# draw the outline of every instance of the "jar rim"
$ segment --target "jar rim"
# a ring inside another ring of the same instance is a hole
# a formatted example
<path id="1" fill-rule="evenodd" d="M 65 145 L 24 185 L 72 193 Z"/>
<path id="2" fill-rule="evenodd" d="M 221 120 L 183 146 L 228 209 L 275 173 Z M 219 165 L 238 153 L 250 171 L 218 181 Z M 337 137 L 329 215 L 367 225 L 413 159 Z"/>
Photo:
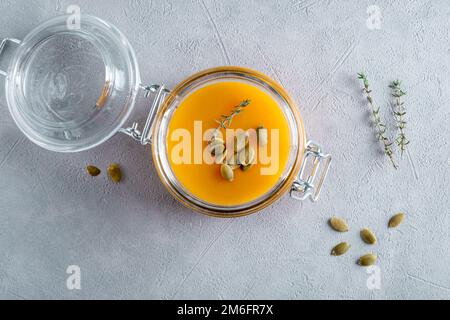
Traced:
<path id="1" fill-rule="evenodd" d="M 209 69 L 196 74 L 181 82 L 166 98 L 156 118 L 153 128 L 153 135 L 152 153 L 157 173 L 167 190 L 183 205 L 195 211 L 209 216 L 223 218 L 232 218 L 246 216 L 261 211 L 277 201 L 290 190 L 300 171 L 306 146 L 306 136 L 304 124 L 297 106 L 284 88 L 273 79 L 257 71 L 241 67 L 226 66 Z M 293 160 L 279 184 L 268 193 L 252 202 L 237 206 L 219 206 L 205 202 L 191 195 L 178 184 L 173 174 L 166 158 L 167 149 L 166 138 L 164 134 L 171 119 L 168 115 L 177 100 L 183 93 L 187 96 L 194 91 L 189 91 L 197 83 L 214 77 L 232 75 L 255 80 L 259 83 L 266 85 L 284 101 L 284 107 L 288 108 L 296 127 L 295 133 L 290 125 L 291 134 L 297 140 L 297 147 L 292 156 Z"/>

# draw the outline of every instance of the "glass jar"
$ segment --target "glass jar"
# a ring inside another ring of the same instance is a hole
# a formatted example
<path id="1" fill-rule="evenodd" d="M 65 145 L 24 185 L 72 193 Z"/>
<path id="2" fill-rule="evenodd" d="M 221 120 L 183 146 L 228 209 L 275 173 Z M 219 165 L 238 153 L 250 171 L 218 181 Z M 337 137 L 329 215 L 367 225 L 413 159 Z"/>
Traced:
<path id="1" fill-rule="evenodd" d="M 162 85 L 142 85 L 136 56 L 126 37 L 112 25 L 94 16 L 82 15 L 80 27 L 74 29 L 68 26 L 68 16 L 61 16 L 51 19 L 35 29 L 21 41 L 14 39 L 4 39 L 0 45 L 0 55 L 13 44 L 17 47 L 6 71 L 0 71 L 5 78 L 6 98 L 11 115 L 19 128 L 31 141 L 48 150 L 58 152 L 78 152 L 91 149 L 103 143 L 119 132 L 127 135 L 143 145 L 151 144 L 154 163 L 163 184 L 178 201 L 190 209 L 215 217 L 240 217 L 260 211 L 278 200 L 288 192 L 295 199 L 303 200 L 308 198 L 317 201 L 331 162 L 331 157 L 323 152 L 318 144 L 307 141 L 304 124 L 297 107 L 284 88 L 270 78 L 256 71 L 238 67 L 220 67 L 201 72 L 185 80 L 171 91 Z M 287 165 L 272 189 L 256 199 L 239 205 L 222 206 L 210 203 L 195 196 L 177 180 L 169 160 L 168 143 L 168 128 L 174 113 L 184 100 L 201 88 L 218 82 L 241 82 L 256 87 L 271 97 L 280 108 L 289 126 L 290 144 Z M 142 129 L 137 122 L 129 127 L 124 126 L 132 114 L 137 96 L 140 92 L 152 100 L 148 118 Z"/>

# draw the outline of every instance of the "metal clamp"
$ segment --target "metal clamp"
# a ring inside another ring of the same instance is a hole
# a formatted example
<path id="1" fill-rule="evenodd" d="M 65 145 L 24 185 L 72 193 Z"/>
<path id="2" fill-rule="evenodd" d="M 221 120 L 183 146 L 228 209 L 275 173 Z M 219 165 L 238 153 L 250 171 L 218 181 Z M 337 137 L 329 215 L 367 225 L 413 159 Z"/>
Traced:
<path id="1" fill-rule="evenodd" d="M 18 45 L 22 44 L 21 43 L 21 41 L 17 39 L 9 38 L 4 38 L 0 44 L 0 55 L 2 54 L 5 48 L 7 43 L 10 42 L 14 43 Z M 5 77 L 7 76 L 7 72 L 0 69 L 0 75 L 4 76 Z"/>
<path id="2" fill-rule="evenodd" d="M 138 129 L 139 125 L 137 122 L 133 123 L 132 127 L 119 129 L 121 130 L 118 131 L 131 137 L 136 141 L 141 143 L 143 145 L 147 145 L 152 143 L 152 127 L 158 111 L 161 105 L 165 98 L 166 94 L 171 92 L 163 86 L 155 85 L 151 86 L 145 86 L 141 88 L 145 91 L 145 97 L 148 98 L 152 93 L 156 95 L 151 107 L 146 123 L 142 132 Z"/>
<path id="3" fill-rule="evenodd" d="M 291 197 L 297 200 L 303 201 L 309 198 L 314 202 L 318 200 L 324 182 L 328 173 L 332 161 L 331 155 L 322 153 L 321 147 L 317 144 L 311 141 L 308 141 L 307 146 L 302 165 L 298 178 L 294 183 L 291 190 Z"/>

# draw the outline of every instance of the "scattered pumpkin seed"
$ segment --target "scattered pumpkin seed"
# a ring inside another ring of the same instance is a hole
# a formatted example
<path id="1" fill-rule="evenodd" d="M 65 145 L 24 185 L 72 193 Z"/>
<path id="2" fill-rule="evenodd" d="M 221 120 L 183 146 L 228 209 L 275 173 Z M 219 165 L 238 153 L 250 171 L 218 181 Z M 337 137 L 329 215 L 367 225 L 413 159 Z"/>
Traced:
<path id="1" fill-rule="evenodd" d="M 366 229 L 361 230 L 360 234 L 363 241 L 368 244 L 373 245 L 374 245 L 377 243 L 377 239 L 375 235 L 370 229 L 366 228 Z"/>
<path id="2" fill-rule="evenodd" d="M 234 138 L 234 147 L 235 153 L 238 153 L 242 151 L 249 146 L 249 135 L 246 133 L 239 132 Z"/>
<path id="3" fill-rule="evenodd" d="M 335 231 L 340 232 L 348 232 L 349 230 L 348 224 L 347 224 L 345 220 L 344 220 L 340 218 L 334 217 L 329 220 L 330 227 L 331 226 Z"/>
<path id="4" fill-rule="evenodd" d="M 256 131 L 257 131 L 258 142 L 260 147 L 264 147 L 267 146 L 268 142 L 268 130 L 263 126 L 259 126 Z"/>
<path id="5" fill-rule="evenodd" d="M 366 255 L 361 257 L 358 261 L 358 263 L 360 266 L 367 267 L 374 265 L 377 261 L 377 256 L 373 254 L 368 254 Z"/>
<path id="6" fill-rule="evenodd" d="M 227 155 L 225 154 L 227 153 L 219 153 L 221 154 L 216 154 L 215 157 L 215 163 L 218 164 L 223 164 L 225 160 Z"/>
<path id="7" fill-rule="evenodd" d="M 244 172 L 246 172 L 250 170 L 254 165 L 255 164 L 249 164 L 251 165 L 244 166 L 240 166 L 241 170 Z"/>
<path id="8" fill-rule="evenodd" d="M 209 150 L 214 157 L 217 154 L 222 154 L 224 153 L 226 148 L 225 147 L 224 143 L 219 140 L 213 140 L 209 145 Z"/>
<path id="9" fill-rule="evenodd" d="M 86 169 L 90 176 L 91 175 L 92 177 L 96 177 L 100 175 L 101 174 L 101 170 L 98 168 L 94 166 L 87 166 L 87 168 Z"/>
<path id="10" fill-rule="evenodd" d="M 217 137 L 213 137 L 211 140 L 210 144 L 215 143 L 219 143 L 225 145 L 225 141 L 221 138 Z"/>
<path id="11" fill-rule="evenodd" d="M 389 223 L 389 228 L 396 228 L 402 224 L 406 216 L 404 213 L 400 213 L 391 218 L 391 219 Z"/>
<path id="12" fill-rule="evenodd" d="M 348 251 L 351 247 L 348 243 L 345 242 L 341 243 L 332 249 L 331 255 L 336 256 L 341 256 L 348 252 Z"/>
<path id="13" fill-rule="evenodd" d="M 231 182 L 232 181 L 234 180 L 234 174 L 233 170 L 230 166 L 226 164 L 222 164 L 221 169 L 221 174 L 224 179 Z"/>
<path id="14" fill-rule="evenodd" d="M 237 163 L 236 156 L 234 155 L 230 157 L 231 158 L 227 160 L 227 164 L 234 170 L 236 170 L 240 168 L 241 166 Z"/>
<path id="15" fill-rule="evenodd" d="M 243 166 L 247 166 L 254 163 L 255 157 L 256 157 L 256 153 L 254 149 L 252 147 L 248 147 L 238 153 L 238 163 Z"/>
<path id="16" fill-rule="evenodd" d="M 108 169 L 108 172 L 111 179 L 114 183 L 119 183 L 122 179 L 122 173 L 119 164 L 111 164 Z"/>

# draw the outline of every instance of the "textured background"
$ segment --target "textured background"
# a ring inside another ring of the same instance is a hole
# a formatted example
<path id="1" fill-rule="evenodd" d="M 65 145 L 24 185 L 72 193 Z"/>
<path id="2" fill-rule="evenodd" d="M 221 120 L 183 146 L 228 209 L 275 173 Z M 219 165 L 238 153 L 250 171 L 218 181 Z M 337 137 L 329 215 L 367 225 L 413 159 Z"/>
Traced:
<path id="1" fill-rule="evenodd" d="M 211 219 L 188 211 L 174 201 L 158 180 L 148 150 L 120 135 L 93 151 L 72 155 L 48 153 L 27 141 L 15 126 L 8 113 L 4 97 L 0 104 L 0 297 L 16 299 L 49 298 L 216 298 L 220 299 L 297 298 L 375 299 L 388 298 L 450 298 L 449 167 L 450 108 L 450 3 L 446 0 L 424 1 L 336 1 L 244 1 L 238 0 L 216 1 L 58 1 L 0 0 L 0 37 L 23 37 L 40 22 L 63 12 L 71 4 L 78 4 L 83 12 L 97 15 L 118 26 L 134 46 L 141 65 L 142 78 L 149 83 L 165 83 L 171 88 L 188 75 L 206 68 L 227 64 L 247 66 L 264 72 L 281 82 L 299 103 L 310 137 L 324 144 L 334 156 L 334 166 L 319 204 L 299 203 L 287 197 L 261 214 L 236 220 Z M 404 158 L 398 171 L 393 170 L 378 149 L 355 74 L 363 68 L 370 74 L 376 97 L 386 114 L 389 109 L 388 83 L 397 77 L 403 79 L 408 96 L 410 150 L 411 160 Z M 114 160 L 125 167 L 126 181 L 115 187 L 104 178 L 92 180 L 84 172 L 85 164 L 94 163 L 104 168 Z M 357 257 L 373 249 L 379 255 L 382 280 L 381 290 L 369 290 L 366 285 L 369 275 L 355 264 Z M 82 274 L 82 291 L 69 291 L 66 287 L 66 267 L 79 264 Z M 325 223 L 331 215 L 341 215 L 350 221 L 352 232 L 342 235 L 333 233 Z M 373 4 L 380 6 L 384 18 L 381 30 L 370 30 L 366 27 L 367 7 Z M 359 241 L 358 229 L 369 225 L 378 233 L 380 244 L 370 249 Z M 342 239 L 354 244 L 351 253 L 341 258 L 330 258 L 329 250 Z M 397 230 L 388 232 L 386 225 L 390 216 L 400 210 L 408 213 L 407 223 Z M 143 117 L 146 108 L 141 106 L 136 117 Z"/>

